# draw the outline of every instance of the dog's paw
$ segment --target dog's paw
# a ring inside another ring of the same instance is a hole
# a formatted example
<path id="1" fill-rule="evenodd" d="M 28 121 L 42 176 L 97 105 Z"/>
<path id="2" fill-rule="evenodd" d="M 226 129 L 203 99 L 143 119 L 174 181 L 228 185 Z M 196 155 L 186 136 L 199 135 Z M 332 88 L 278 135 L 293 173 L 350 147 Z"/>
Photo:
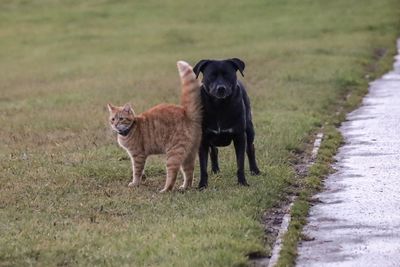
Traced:
<path id="1" fill-rule="evenodd" d="M 198 189 L 200 191 L 205 190 L 208 186 L 208 184 L 199 184 Z"/>
<path id="2" fill-rule="evenodd" d="M 257 168 L 253 169 L 251 169 L 250 172 L 251 175 L 256 176 L 261 174 L 260 170 Z"/>
<path id="3" fill-rule="evenodd" d="M 238 184 L 242 186 L 251 186 L 246 182 L 248 181 L 239 181 Z"/>
<path id="4" fill-rule="evenodd" d="M 218 174 L 220 171 L 219 167 L 212 167 L 212 171 L 214 174 Z"/>

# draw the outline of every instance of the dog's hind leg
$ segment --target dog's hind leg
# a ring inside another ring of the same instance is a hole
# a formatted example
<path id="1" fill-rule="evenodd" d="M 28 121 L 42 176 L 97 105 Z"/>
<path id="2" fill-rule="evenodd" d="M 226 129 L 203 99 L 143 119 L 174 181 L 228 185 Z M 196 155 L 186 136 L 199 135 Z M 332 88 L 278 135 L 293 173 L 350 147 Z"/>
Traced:
<path id="1" fill-rule="evenodd" d="M 219 172 L 220 171 L 218 161 L 218 150 L 216 146 L 211 146 L 210 149 L 210 155 L 212 168 L 212 172 L 215 174 Z"/>
<path id="2" fill-rule="evenodd" d="M 257 165 L 256 161 L 254 144 L 254 140 L 255 134 L 252 122 L 248 120 L 248 123 L 246 131 L 247 142 L 246 151 L 249 163 L 250 171 L 251 175 L 259 175 L 260 171 Z"/>

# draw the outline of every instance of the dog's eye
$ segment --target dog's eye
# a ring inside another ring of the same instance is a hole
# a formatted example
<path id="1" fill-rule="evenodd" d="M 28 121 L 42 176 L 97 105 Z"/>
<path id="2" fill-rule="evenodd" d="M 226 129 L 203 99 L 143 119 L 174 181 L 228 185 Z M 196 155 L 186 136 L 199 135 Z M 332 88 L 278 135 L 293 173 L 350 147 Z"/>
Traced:
<path id="1" fill-rule="evenodd" d="M 112 118 L 111 121 L 114 122 L 115 120 L 115 118 Z"/>

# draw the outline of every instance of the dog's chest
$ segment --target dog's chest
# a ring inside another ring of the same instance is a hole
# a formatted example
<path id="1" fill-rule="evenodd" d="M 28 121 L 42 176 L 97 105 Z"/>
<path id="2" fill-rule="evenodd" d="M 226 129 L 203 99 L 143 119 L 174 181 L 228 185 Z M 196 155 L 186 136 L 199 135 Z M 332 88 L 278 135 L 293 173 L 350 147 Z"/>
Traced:
<path id="1" fill-rule="evenodd" d="M 207 139 L 210 143 L 211 144 L 217 146 L 228 146 L 232 141 L 235 131 L 233 127 L 227 127 L 218 123 L 212 123 L 211 125 L 207 125 L 205 129 L 205 134 Z"/>
<path id="2" fill-rule="evenodd" d="M 243 129 L 244 129 L 244 122 L 242 114 L 236 110 L 228 111 L 230 110 L 222 110 L 214 111 L 206 113 L 203 120 L 203 130 L 206 134 L 217 135 L 232 135 Z"/>
<path id="3" fill-rule="evenodd" d="M 215 135 L 220 135 L 233 134 L 234 132 L 234 131 L 233 127 L 228 128 L 224 127 L 221 127 L 220 123 L 216 122 L 215 125 L 210 126 L 206 128 L 206 133 L 209 133 Z"/>

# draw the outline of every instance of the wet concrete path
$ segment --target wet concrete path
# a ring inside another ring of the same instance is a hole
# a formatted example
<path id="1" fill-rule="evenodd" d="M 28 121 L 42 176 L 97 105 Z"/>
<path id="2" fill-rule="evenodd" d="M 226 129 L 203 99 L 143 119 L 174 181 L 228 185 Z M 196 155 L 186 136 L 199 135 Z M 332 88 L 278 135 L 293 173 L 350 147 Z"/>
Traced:
<path id="1" fill-rule="evenodd" d="M 370 90 L 361 107 L 348 115 L 347 120 L 340 129 L 345 139 L 345 144 L 339 151 L 335 165 L 336 173 L 327 178 L 324 191 L 315 197 L 321 201 L 311 208 L 309 222 L 304 232 L 312 241 L 304 241 L 299 245 L 297 266 L 400 266 L 400 56 L 398 55 L 392 71 L 370 84 Z M 400 38 L 398 44 L 400 55 Z"/>

